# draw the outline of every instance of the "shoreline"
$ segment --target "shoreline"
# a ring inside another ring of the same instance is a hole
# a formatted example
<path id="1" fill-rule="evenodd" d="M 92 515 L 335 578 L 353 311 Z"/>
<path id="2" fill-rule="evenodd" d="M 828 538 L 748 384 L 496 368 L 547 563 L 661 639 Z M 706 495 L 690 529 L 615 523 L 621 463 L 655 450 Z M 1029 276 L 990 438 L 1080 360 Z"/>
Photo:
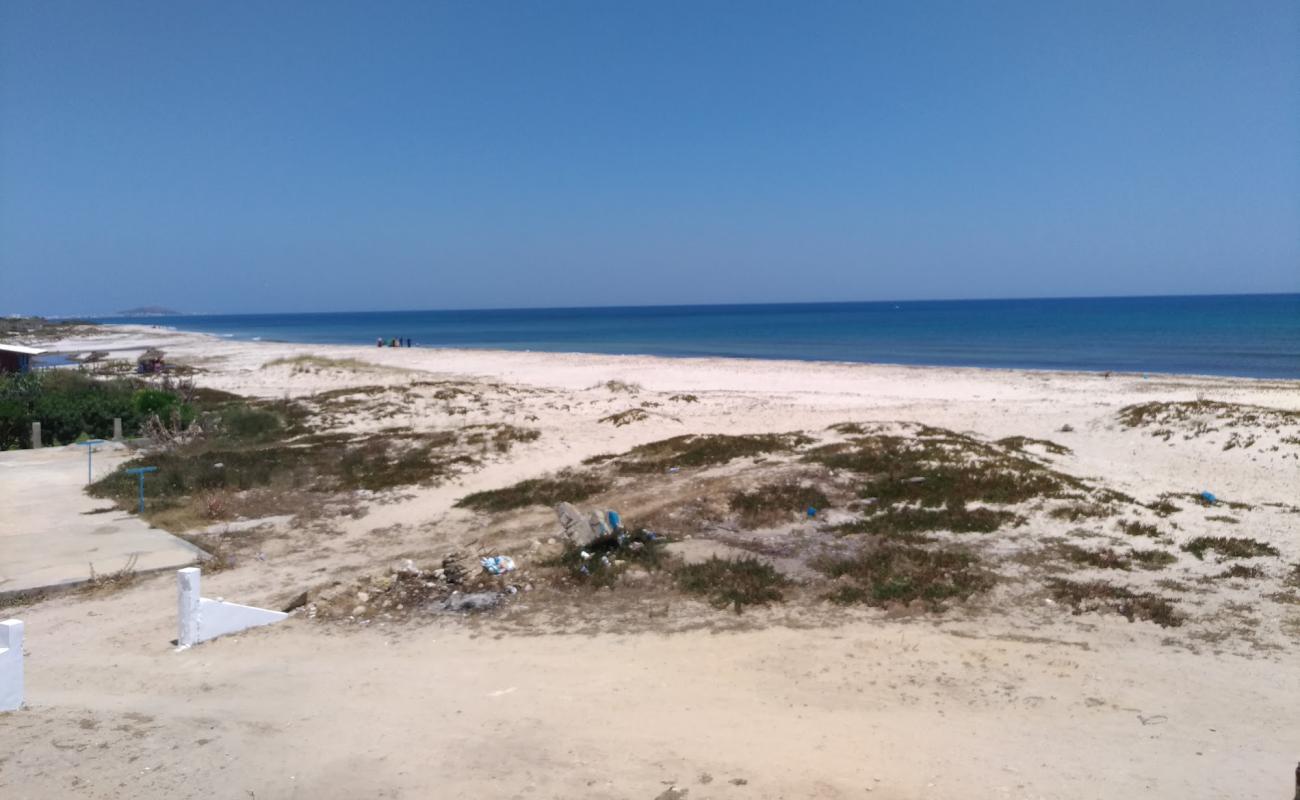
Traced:
<path id="1" fill-rule="evenodd" d="M 337 349 L 365 353 L 435 353 L 466 359 L 476 357 L 505 360 L 522 357 L 559 360 L 588 359 L 594 365 L 607 360 L 611 366 L 634 366 L 645 361 L 710 367 L 734 365 L 764 365 L 782 371 L 805 367 L 816 369 L 859 369 L 877 371 L 908 370 L 998 376 L 1122 379 L 1152 381 L 1193 381 L 1207 384 L 1240 383 L 1283 390 L 1300 388 L 1300 378 L 1285 378 L 1126 370 L 1078 370 L 1043 368 L 922 364 L 733 356 L 660 355 L 627 353 L 617 354 L 580 351 L 564 351 L 417 345 L 410 348 L 391 348 L 360 344 L 307 342 L 229 337 L 214 333 L 132 323 L 113 323 L 95 322 L 85 326 L 104 329 L 113 337 L 119 332 L 141 338 L 109 349 L 111 353 L 128 353 L 166 344 L 166 339 L 179 338 L 192 344 L 198 341 L 219 345 L 242 344 L 255 347 L 310 349 Z M 106 348 L 89 346 L 103 341 L 98 337 L 79 337 L 52 342 L 59 347 L 53 353 L 70 354 Z"/>

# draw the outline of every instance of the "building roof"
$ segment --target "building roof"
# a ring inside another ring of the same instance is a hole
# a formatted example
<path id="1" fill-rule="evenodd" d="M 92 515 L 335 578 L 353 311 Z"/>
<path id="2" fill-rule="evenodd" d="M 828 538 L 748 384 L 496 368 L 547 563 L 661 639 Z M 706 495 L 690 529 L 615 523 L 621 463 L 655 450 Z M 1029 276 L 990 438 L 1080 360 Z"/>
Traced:
<path id="1" fill-rule="evenodd" d="M 0 343 L 0 351 L 9 352 L 25 355 L 37 355 L 46 352 L 41 349 L 29 347 L 21 345 Z"/>

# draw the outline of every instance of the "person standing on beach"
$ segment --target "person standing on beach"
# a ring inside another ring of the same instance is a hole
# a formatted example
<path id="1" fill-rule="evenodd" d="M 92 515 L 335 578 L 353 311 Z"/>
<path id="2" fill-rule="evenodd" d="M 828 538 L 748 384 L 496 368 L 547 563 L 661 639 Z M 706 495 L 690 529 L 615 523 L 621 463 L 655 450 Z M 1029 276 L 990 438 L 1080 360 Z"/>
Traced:
<path id="1" fill-rule="evenodd" d="M 382 337 L 377 337 L 377 342 L 376 346 L 381 348 L 385 345 L 384 344 Z"/>

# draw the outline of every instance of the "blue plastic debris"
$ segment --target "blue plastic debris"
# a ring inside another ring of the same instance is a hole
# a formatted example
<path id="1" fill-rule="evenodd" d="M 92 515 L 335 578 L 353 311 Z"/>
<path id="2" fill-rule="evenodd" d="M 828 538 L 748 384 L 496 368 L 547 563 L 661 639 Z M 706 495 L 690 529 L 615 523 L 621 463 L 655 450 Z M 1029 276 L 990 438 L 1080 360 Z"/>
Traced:
<path id="1" fill-rule="evenodd" d="M 620 529 L 621 525 L 621 518 L 618 512 L 611 510 L 607 511 L 607 520 L 611 529 L 616 531 Z"/>
<path id="2" fill-rule="evenodd" d="M 817 513 L 817 509 L 814 507 L 807 507 L 806 513 L 808 518 L 814 518 Z"/>
<path id="3" fill-rule="evenodd" d="M 516 568 L 515 562 L 508 556 L 493 556 L 481 558 L 480 561 L 484 570 L 493 575 L 500 575 L 512 571 Z"/>
<path id="4" fill-rule="evenodd" d="M 1208 491 L 1203 491 L 1200 496 L 1206 503 L 1210 505 L 1214 505 L 1217 503 L 1217 499 L 1215 495 Z"/>

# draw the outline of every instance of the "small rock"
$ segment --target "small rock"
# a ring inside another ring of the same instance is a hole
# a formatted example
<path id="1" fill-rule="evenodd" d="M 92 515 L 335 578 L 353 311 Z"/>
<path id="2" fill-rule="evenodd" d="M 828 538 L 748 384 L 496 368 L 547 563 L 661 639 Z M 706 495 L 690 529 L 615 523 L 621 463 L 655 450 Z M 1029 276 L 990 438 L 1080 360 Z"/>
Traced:
<path id="1" fill-rule="evenodd" d="M 356 598 L 358 602 L 363 604 L 367 602 L 370 597 L 368 593 L 364 591 L 357 592 Z"/>
<path id="2" fill-rule="evenodd" d="M 462 612 L 471 613 L 488 610 L 498 605 L 501 600 L 501 595 L 495 592 L 476 592 L 474 593 L 455 593 L 446 599 L 442 606 L 444 611 L 456 613 Z"/>
<path id="3" fill-rule="evenodd" d="M 399 564 L 394 566 L 392 570 L 394 574 L 413 577 L 417 577 L 422 573 L 412 559 L 406 559 Z"/>

